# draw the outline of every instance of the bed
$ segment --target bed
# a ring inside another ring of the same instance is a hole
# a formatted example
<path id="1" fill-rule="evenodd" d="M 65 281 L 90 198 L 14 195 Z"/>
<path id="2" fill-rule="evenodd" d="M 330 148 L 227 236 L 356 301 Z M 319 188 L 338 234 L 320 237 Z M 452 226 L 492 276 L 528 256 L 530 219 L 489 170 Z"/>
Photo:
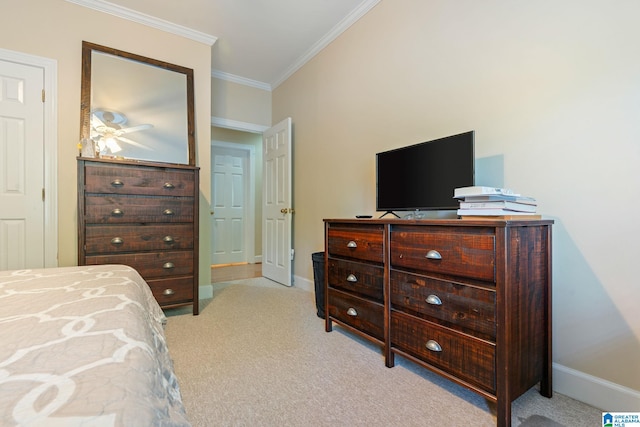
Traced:
<path id="1" fill-rule="evenodd" d="M 189 426 L 164 335 L 165 316 L 153 297 L 147 284 L 134 269 L 121 264 L 26 270 L 0 271 L 0 426 Z"/>

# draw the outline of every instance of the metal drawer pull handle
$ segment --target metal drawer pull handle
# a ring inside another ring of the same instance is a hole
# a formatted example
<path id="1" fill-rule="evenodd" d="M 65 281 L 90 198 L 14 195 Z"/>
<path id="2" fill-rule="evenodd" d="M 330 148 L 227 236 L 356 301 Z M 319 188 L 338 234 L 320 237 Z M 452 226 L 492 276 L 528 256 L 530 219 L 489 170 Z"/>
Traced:
<path id="1" fill-rule="evenodd" d="M 346 279 L 348 282 L 352 282 L 353 283 L 357 282 L 357 277 L 353 274 L 349 274 Z"/>
<path id="2" fill-rule="evenodd" d="M 111 239 L 111 243 L 115 245 L 119 245 L 123 244 L 123 239 L 119 237 L 114 237 L 116 238 Z"/>
<path id="3" fill-rule="evenodd" d="M 163 266 L 164 269 L 172 269 L 176 266 L 171 262 L 166 262 L 168 263 L 164 263 Z"/>
<path id="4" fill-rule="evenodd" d="M 174 189 L 175 187 L 172 183 L 168 182 L 166 182 L 165 184 L 164 182 L 163 188 L 168 189 Z"/>
<path id="5" fill-rule="evenodd" d="M 114 187 L 120 187 L 124 186 L 124 184 L 121 180 L 117 179 L 116 179 L 110 183 Z"/>
<path id="6" fill-rule="evenodd" d="M 426 344 L 426 348 L 431 351 L 436 352 L 440 352 L 442 351 L 442 347 L 434 340 L 428 340 Z"/>
<path id="7" fill-rule="evenodd" d="M 350 241 L 347 243 L 347 247 L 350 248 L 357 248 L 357 243 L 354 241 Z"/>
<path id="8" fill-rule="evenodd" d="M 441 300 L 438 296 L 431 294 L 425 300 L 428 304 L 437 305 L 442 305 L 442 301 Z"/>
<path id="9" fill-rule="evenodd" d="M 174 214 L 173 210 L 169 209 L 165 209 L 163 212 L 163 214 L 168 216 L 173 215 L 174 215 Z"/>
<path id="10" fill-rule="evenodd" d="M 165 236 L 163 239 L 164 242 L 167 243 L 173 243 L 174 241 L 173 237 L 171 236 Z"/>
<path id="11" fill-rule="evenodd" d="M 124 213 L 121 209 L 117 208 L 115 209 L 113 209 L 111 213 L 112 216 L 123 216 L 124 214 Z"/>
<path id="12" fill-rule="evenodd" d="M 441 255 L 438 251 L 434 250 L 429 250 L 426 255 L 426 258 L 429 259 L 438 260 L 442 259 L 442 257 Z"/>
<path id="13" fill-rule="evenodd" d="M 163 291 L 163 295 L 168 296 L 175 294 L 175 291 L 172 289 L 168 288 Z"/>
<path id="14" fill-rule="evenodd" d="M 358 313 L 357 312 L 353 307 L 351 307 L 347 310 L 347 314 L 351 316 L 357 316 Z"/>

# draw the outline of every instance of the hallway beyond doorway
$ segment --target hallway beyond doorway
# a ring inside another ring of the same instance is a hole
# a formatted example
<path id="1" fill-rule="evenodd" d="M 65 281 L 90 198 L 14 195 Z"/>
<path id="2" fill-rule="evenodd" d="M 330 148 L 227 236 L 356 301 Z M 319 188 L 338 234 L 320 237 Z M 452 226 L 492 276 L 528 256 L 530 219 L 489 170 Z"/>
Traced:
<path id="1" fill-rule="evenodd" d="M 217 283 L 235 280 L 253 278 L 262 276 L 262 264 L 260 263 L 249 264 L 248 262 L 243 264 L 227 265 L 211 266 L 211 283 Z"/>

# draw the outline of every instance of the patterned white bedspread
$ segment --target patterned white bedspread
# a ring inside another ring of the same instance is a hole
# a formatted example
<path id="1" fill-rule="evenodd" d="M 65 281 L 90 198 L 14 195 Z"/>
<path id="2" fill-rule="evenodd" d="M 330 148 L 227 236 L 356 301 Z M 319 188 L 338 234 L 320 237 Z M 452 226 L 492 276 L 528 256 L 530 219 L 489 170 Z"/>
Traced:
<path id="1" fill-rule="evenodd" d="M 189 426 L 163 332 L 165 317 L 146 283 L 134 269 L 120 265 L 104 265 L 31 270 L 0 271 L 0 426 Z"/>

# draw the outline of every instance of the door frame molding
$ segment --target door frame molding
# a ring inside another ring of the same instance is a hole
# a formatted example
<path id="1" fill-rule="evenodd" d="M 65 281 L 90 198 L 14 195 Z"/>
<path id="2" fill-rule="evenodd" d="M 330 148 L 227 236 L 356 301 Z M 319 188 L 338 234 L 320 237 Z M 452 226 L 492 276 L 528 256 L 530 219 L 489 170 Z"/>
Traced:
<path id="1" fill-rule="evenodd" d="M 0 59 L 6 61 L 34 67 L 42 68 L 44 73 L 44 79 L 43 83 L 46 96 L 44 104 L 44 133 L 43 137 L 44 169 L 44 179 L 45 197 L 43 209 L 44 215 L 44 267 L 58 267 L 58 196 L 57 161 L 58 157 L 57 100 L 57 60 L 9 50 L 0 48 Z"/>
<path id="2" fill-rule="evenodd" d="M 244 202 L 246 207 L 244 220 L 245 234 L 245 239 L 244 239 L 246 258 L 249 263 L 256 263 L 255 254 L 255 200 L 256 196 L 255 187 L 255 147 L 251 145 L 212 140 L 211 145 L 211 154 L 213 158 L 213 147 L 234 149 L 247 152 L 248 163 L 247 166 L 247 176 L 245 198 Z"/>

